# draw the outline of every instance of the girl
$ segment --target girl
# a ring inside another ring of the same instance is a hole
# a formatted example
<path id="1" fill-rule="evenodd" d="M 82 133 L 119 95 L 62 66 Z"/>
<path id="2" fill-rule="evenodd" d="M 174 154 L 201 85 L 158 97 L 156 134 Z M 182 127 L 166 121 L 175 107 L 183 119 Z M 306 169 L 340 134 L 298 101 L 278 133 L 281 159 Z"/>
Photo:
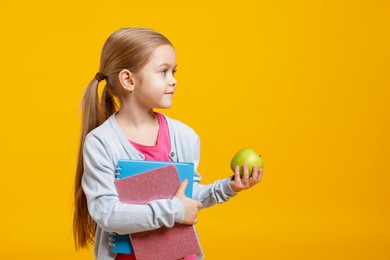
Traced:
<path id="1" fill-rule="evenodd" d="M 163 35 L 149 29 L 137 28 L 124 28 L 113 33 L 107 40 L 102 51 L 99 71 L 86 89 L 82 102 L 82 131 L 75 182 L 74 236 L 76 248 L 85 248 L 92 242 L 95 246 L 95 258 L 99 260 L 118 259 L 135 259 L 134 255 L 113 254 L 109 245 L 109 232 L 127 234 L 155 229 L 164 226 L 171 227 L 177 222 L 194 226 L 199 209 L 209 207 L 215 204 L 224 202 L 242 190 L 250 188 L 261 180 L 262 172 L 255 168 L 252 177 L 248 178 L 248 169 L 244 166 L 244 176 L 240 178 L 238 166 L 233 178 L 220 179 L 209 185 L 200 184 L 201 177 L 197 170 L 199 159 L 199 137 L 190 127 L 178 121 L 153 111 L 154 108 L 170 108 L 177 83 L 174 76 L 176 68 L 176 58 L 173 46 Z M 173 161 L 193 162 L 195 166 L 193 193 L 193 199 L 188 198 L 183 194 L 187 182 L 183 182 L 173 199 L 154 200 L 146 205 L 123 204 L 119 201 L 114 184 L 116 163 L 121 159 Z M 102 81 L 106 82 L 100 102 L 98 96 L 98 84 Z M 184 259 L 203 259 L 203 254 L 189 256 Z"/>

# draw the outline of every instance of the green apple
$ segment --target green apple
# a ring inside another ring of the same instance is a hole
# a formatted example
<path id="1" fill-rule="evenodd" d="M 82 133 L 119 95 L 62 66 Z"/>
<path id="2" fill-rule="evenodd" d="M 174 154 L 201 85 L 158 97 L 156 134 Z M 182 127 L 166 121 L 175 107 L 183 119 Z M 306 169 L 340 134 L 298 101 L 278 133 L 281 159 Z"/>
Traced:
<path id="1" fill-rule="evenodd" d="M 252 174 L 253 166 L 257 165 L 258 169 L 262 169 L 263 167 L 263 162 L 260 155 L 253 149 L 249 148 L 245 148 L 238 151 L 234 156 L 231 161 L 230 167 L 234 173 L 235 166 L 239 165 L 240 169 L 240 175 L 242 178 L 243 174 L 243 166 L 245 163 L 248 167 L 249 176 L 253 175 Z"/>

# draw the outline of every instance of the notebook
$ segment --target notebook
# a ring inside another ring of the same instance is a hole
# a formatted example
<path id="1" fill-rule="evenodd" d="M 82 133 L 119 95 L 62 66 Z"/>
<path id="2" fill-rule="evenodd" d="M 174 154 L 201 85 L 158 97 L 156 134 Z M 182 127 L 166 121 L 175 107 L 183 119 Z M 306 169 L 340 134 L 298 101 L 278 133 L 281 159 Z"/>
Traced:
<path id="1" fill-rule="evenodd" d="M 123 160 L 119 160 L 118 165 L 117 180 L 114 182 L 117 184 L 119 180 L 155 169 L 170 165 L 175 166 L 174 169 L 170 168 L 170 172 L 175 172 L 176 180 L 169 181 L 168 184 L 176 182 L 177 186 L 171 192 L 170 197 L 174 196 L 181 181 L 188 179 L 188 185 L 185 192 L 187 197 L 192 197 L 193 177 L 194 167 L 192 163 L 175 162 L 145 161 Z M 116 253 L 134 253 L 133 247 L 128 235 L 122 235 L 114 234 L 111 239 L 112 241 L 112 251 Z M 152 183 L 158 184 L 157 188 L 162 187 L 165 189 L 167 177 L 172 178 L 172 174 L 166 176 L 164 175 L 151 175 L 147 177 L 147 173 L 144 177 L 137 179 L 141 179 L 145 177 L 150 178 L 154 181 L 145 181 L 148 185 L 139 184 L 136 188 L 141 188 L 142 191 Z M 180 228 L 180 224 L 175 224 L 175 229 Z M 120 199 L 122 193 L 118 192 Z M 185 228 L 192 227 L 190 226 L 184 225 Z M 143 232 L 143 236 L 148 232 Z M 138 240 L 138 234 L 135 239 Z M 155 242 L 152 247 L 155 247 Z M 196 248 L 199 248 L 198 243 Z"/>

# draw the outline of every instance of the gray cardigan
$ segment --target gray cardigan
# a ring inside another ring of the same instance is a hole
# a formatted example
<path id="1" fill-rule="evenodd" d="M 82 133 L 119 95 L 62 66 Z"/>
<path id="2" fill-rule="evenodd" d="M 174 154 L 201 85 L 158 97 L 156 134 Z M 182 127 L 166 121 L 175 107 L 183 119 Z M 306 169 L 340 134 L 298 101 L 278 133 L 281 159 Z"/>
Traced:
<path id="1" fill-rule="evenodd" d="M 135 149 L 123 134 L 116 121 L 114 114 L 101 125 L 92 131 L 86 136 L 83 154 L 84 158 L 84 172 L 82 180 L 82 186 L 87 198 L 89 214 L 96 221 L 97 225 L 95 240 L 95 259 L 100 260 L 115 259 L 116 254 L 112 253 L 109 244 L 109 232 L 114 232 L 120 234 L 127 234 L 155 229 L 163 226 L 172 227 L 175 222 L 182 223 L 184 218 L 184 208 L 178 198 L 155 200 L 145 205 L 122 204 L 119 200 L 114 184 L 116 165 L 119 159 L 144 160 L 144 156 Z M 200 150 L 199 136 L 189 127 L 178 121 L 165 116 L 168 125 L 171 143 L 171 150 L 169 154 L 173 161 L 193 162 L 195 167 L 193 193 L 193 198 L 202 202 L 204 208 L 209 207 L 215 204 L 224 202 L 236 194 L 230 187 L 230 179 L 217 180 L 213 184 L 205 185 L 200 184 L 201 177 L 197 170 L 199 162 Z M 199 255 L 197 259 L 203 259 L 203 255 Z"/>

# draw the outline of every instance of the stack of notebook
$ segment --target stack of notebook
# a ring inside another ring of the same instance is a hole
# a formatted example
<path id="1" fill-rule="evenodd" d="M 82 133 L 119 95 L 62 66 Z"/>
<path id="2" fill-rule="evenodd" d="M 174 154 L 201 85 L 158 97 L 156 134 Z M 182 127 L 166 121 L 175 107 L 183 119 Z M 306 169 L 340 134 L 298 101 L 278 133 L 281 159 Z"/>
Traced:
<path id="1" fill-rule="evenodd" d="M 189 180 L 185 193 L 187 197 L 192 197 L 193 176 L 194 168 L 193 163 L 186 163 L 147 161 L 119 160 L 118 165 L 117 177 L 115 184 L 119 198 L 122 203 L 135 204 L 146 204 L 152 200 L 161 199 L 170 199 L 174 197 L 181 183 L 185 179 Z M 114 234 L 112 238 L 112 251 L 118 253 L 126 253 L 135 254 L 137 260 L 158 259 L 179 259 L 186 256 L 195 254 L 200 252 L 200 249 L 194 227 L 193 226 L 176 223 L 172 228 L 162 227 L 156 230 L 123 235 Z"/>

